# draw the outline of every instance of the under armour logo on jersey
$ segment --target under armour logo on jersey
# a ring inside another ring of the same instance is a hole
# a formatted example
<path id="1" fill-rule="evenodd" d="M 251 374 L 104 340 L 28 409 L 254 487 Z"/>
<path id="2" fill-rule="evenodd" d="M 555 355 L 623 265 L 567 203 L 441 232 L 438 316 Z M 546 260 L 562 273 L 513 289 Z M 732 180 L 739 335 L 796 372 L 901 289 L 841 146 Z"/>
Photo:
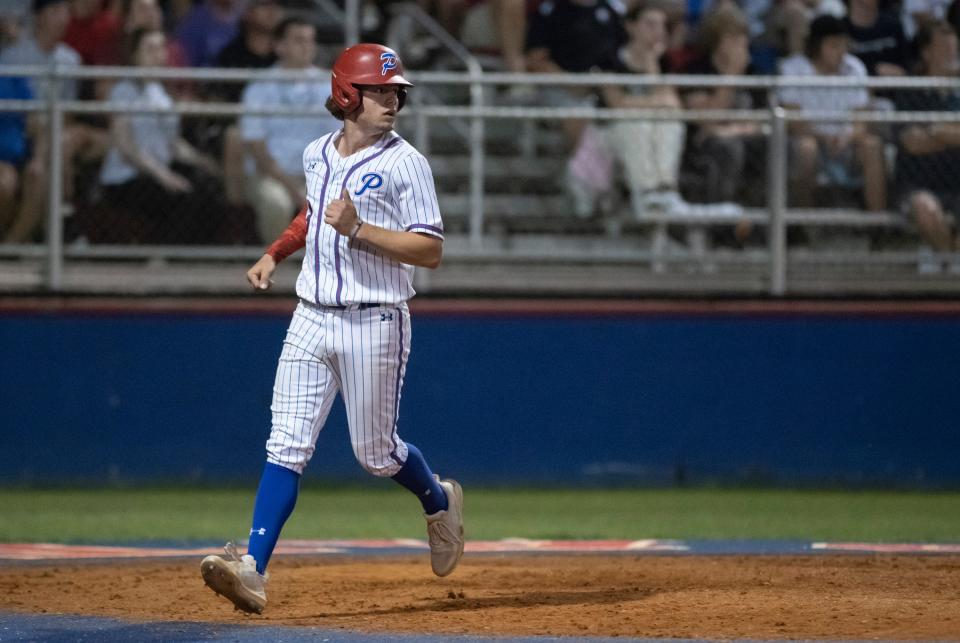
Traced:
<path id="1" fill-rule="evenodd" d="M 260 528 L 258 529 L 251 529 L 250 531 L 250 535 L 254 535 L 255 534 L 260 536 L 264 536 L 266 533 L 266 529 L 264 528 Z"/>
<path id="2" fill-rule="evenodd" d="M 386 52 L 381 54 L 380 58 L 383 62 L 381 75 L 385 77 L 388 71 L 397 67 L 397 58 L 395 54 L 390 52 Z"/>
<path id="3" fill-rule="evenodd" d="M 393 313 L 391 312 L 382 312 L 380 315 L 381 322 L 392 321 L 393 321 Z"/>
<path id="4" fill-rule="evenodd" d="M 354 193 L 357 197 L 361 195 L 368 189 L 374 190 L 382 186 L 383 182 L 383 178 L 380 174 L 374 173 L 367 173 L 361 177 L 361 182 L 362 184 L 359 190 Z"/>
<path id="5" fill-rule="evenodd" d="M 319 161 L 314 161 L 307 165 L 307 170 L 310 171 L 314 170 L 317 165 L 318 165 Z"/>

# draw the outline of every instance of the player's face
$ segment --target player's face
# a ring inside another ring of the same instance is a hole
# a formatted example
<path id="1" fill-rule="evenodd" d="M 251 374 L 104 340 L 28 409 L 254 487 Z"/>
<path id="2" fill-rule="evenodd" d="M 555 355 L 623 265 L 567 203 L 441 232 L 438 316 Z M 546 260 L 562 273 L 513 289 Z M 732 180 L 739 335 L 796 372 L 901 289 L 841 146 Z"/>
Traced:
<path id="1" fill-rule="evenodd" d="M 400 87 L 396 85 L 380 85 L 376 86 L 360 86 L 360 90 L 362 98 L 362 108 L 358 116 L 358 123 L 379 131 L 387 131 L 393 128 L 399 108 L 399 95 Z"/>

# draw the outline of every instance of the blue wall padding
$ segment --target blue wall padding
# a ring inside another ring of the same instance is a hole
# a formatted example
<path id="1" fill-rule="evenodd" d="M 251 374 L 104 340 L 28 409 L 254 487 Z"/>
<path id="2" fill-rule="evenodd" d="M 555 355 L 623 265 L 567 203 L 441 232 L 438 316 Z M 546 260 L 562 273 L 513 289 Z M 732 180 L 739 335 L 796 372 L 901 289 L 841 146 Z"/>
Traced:
<path id="1" fill-rule="evenodd" d="M 960 318 L 736 317 L 414 316 L 413 347 L 401 403 L 400 434 L 420 446 L 434 470 L 473 483 L 655 484 L 733 482 L 957 487 L 960 473 Z M 84 314 L 0 315 L 2 436 L 0 481 L 8 483 L 222 481 L 255 482 L 262 466 L 275 364 L 289 319 L 286 315 Z M 349 480 L 365 477 L 350 452 L 342 404 L 336 404 L 307 475 Z"/>

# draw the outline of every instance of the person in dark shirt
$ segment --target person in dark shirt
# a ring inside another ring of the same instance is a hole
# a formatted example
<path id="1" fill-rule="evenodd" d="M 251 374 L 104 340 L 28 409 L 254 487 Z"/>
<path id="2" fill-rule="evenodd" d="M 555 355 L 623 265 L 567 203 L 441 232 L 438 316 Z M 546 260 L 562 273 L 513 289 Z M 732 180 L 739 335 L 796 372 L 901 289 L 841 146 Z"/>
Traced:
<path id="1" fill-rule="evenodd" d="M 239 68 L 264 69 L 273 65 L 277 59 L 274 52 L 275 42 L 274 31 L 283 19 L 284 15 L 283 9 L 276 0 L 256 0 L 247 9 L 241 21 L 240 31 L 234 39 L 229 42 L 216 58 L 216 66 L 227 68 Z M 222 83 L 215 86 L 213 92 L 219 100 L 230 102 L 238 102 L 243 94 L 244 83 Z"/>
<path id="2" fill-rule="evenodd" d="M 232 68 L 265 69 L 274 65 L 277 60 L 275 49 L 276 43 L 275 30 L 284 18 L 284 10 L 276 0 L 255 0 L 247 8 L 241 20 L 239 33 L 219 52 L 215 62 L 216 67 Z M 247 203 L 244 191 L 245 170 L 244 165 L 245 151 L 236 120 L 217 119 L 209 124 L 204 132 L 207 138 L 205 145 L 208 149 L 220 148 L 222 153 L 225 194 L 229 203 L 235 206 L 243 206 Z M 205 96 L 208 101 L 239 103 L 246 85 L 242 82 L 223 82 L 211 84 Z"/>
<path id="3" fill-rule="evenodd" d="M 622 10 L 619 4 L 604 0 L 547 0 L 541 4 L 537 12 L 531 17 L 526 44 L 528 68 L 535 72 L 585 72 L 597 67 L 608 68 L 616 58 L 618 49 L 627 39 L 622 20 Z"/>
<path id="4" fill-rule="evenodd" d="M 215 61 L 217 55 L 238 32 L 243 8 L 240 0 L 206 0 L 193 6 L 189 12 L 181 19 L 175 30 L 176 38 L 183 47 L 191 66 L 204 67 L 211 66 Z"/>
<path id="5" fill-rule="evenodd" d="M 688 132 L 688 146 L 685 162 L 701 179 L 696 200 L 707 202 L 746 202 L 754 206 L 763 200 L 764 165 L 766 161 L 766 138 L 756 122 L 715 122 L 691 123 Z M 702 38 L 706 54 L 690 66 L 686 72 L 695 75 L 743 76 L 752 74 L 749 47 L 749 27 L 740 14 L 731 10 L 725 10 L 710 17 L 703 25 Z M 764 92 L 736 87 L 695 87 L 683 93 L 684 105 L 691 110 L 747 110 L 764 108 L 767 102 Z M 758 165 L 748 168 L 750 162 Z"/>
<path id="6" fill-rule="evenodd" d="M 546 0 L 530 20 L 526 42 L 526 63 L 528 71 L 536 73 L 586 72 L 596 69 L 611 69 L 615 64 L 618 50 L 627 40 L 622 20 L 622 6 L 609 0 Z M 596 90 L 565 85 L 564 87 L 542 88 L 541 92 L 548 105 L 566 107 L 591 106 L 596 103 Z M 576 147 L 586 123 L 581 120 L 563 121 L 564 134 L 571 150 Z"/>
<path id="7" fill-rule="evenodd" d="M 63 38 L 63 41 L 79 53 L 85 65 L 98 65 L 109 64 L 108 57 L 111 44 L 120 38 L 120 18 L 111 6 L 101 0 L 71 0 L 71 19 Z"/>
<path id="8" fill-rule="evenodd" d="M 959 36 L 960 38 L 960 0 L 952 0 L 948 8 L 945 19 Z"/>
<path id="9" fill-rule="evenodd" d="M 859 58 L 864 64 L 870 76 L 905 76 L 910 66 L 910 56 L 909 45 L 898 15 L 884 7 L 880 0 L 849 0 L 849 12 L 845 20 L 849 41 L 849 52 Z"/>
<path id="10" fill-rule="evenodd" d="M 900 129 L 896 173 L 899 192 L 903 195 L 902 208 L 915 222 L 922 237 L 935 251 L 952 252 L 959 247 L 956 233 L 945 215 L 945 210 L 960 216 L 960 186 L 957 181 L 957 172 L 960 167 L 960 124 L 953 122 L 912 123 Z M 916 48 L 922 65 L 922 75 L 933 77 L 956 76 L 958 68 L 958 38 L 949 24 L 942 20 L 920 26 L 916 38 Z M 898 91 L 895 95 L 896 108 L 901 111 L 933 111 L 960 112 L 960 92 L 954 89 L 940 89 L 915 89 Z"/>

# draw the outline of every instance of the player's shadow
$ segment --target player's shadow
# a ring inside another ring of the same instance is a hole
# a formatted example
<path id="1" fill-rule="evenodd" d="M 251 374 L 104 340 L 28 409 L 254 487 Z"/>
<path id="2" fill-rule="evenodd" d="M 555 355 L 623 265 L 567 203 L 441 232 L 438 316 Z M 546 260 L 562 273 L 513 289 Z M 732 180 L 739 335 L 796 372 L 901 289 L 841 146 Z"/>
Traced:
<path id="1" fill-rule="evenodd" d="M 288 620 L 335 618 L 366 616 L 380 616 L 437 612 L 473 611 L 504 607 L 564 606 L 571 605 L 601 605 L 646 599 L 658 593 L 655 589 L 631 586 L 622 588 L 606 588 L 589 590 L 525 592 L 505 595 L 474 598 L 462 593 L 456 594 L 452 592 L 445 598 L 438 600 L 421 600 L 416 604 L 384 608 L 374 605 L 369 608 L 331 612 L 323 612 L 314 615 L 295 617 Z"/>

